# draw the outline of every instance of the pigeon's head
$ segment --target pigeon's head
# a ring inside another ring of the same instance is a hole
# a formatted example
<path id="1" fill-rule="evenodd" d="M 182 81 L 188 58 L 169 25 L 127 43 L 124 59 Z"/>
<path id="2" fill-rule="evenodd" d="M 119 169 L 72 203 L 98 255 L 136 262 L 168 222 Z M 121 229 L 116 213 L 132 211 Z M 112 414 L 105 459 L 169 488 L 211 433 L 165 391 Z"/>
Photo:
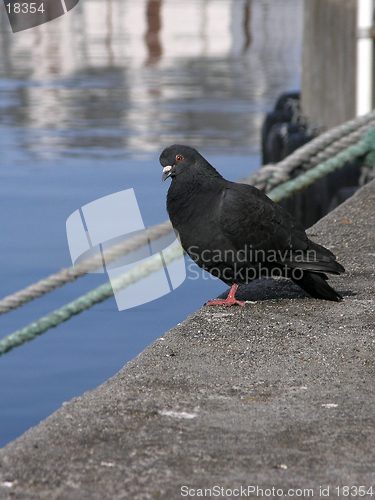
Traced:
<path id="1" fill-rule="evenodd" d="M 188 146 L 180 145 L 173 145 L 166 148 L 161 154 L 159 160 L 163 168 L 163 173 L 162 180 L 165 181 L 169 177 L 173 178 L 181 172 L 186 170 L 190 167 L 202 161 L 205 161 L 201 155 L 194 149 Z"/>

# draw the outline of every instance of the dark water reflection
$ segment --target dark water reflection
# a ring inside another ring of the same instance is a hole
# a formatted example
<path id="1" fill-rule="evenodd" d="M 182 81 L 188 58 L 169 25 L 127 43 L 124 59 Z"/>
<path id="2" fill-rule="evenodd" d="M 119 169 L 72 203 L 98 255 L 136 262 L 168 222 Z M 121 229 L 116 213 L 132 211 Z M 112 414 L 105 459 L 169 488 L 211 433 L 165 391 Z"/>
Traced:
<path id="1" fill-rule="evenodd" d="M 166 185 L 161 183 L 160 151 L 169 144 L 179 142 L 195 146 L 230 180 L 246 176 L 260 166 L 260 129 L 264 116 L 282 91 L 299 88 L 301 36 L 301 0 L 202 0 L 176 1 L 82 0 L 71 12 L 47 24 L 19 33 L 12 34 L 2 2 L 0 6 L 0 219 L 2 275 L 0 294 L 6 296 L 70 264 L 65 228 L 66 218 L 78 208 L 96 199 L 123 189 L 134 188 L 146 227 L 166 219 L 165 203 Z M 63 402 L 103 382 L 151 342 L 225 288 L 222 283 L 199 273 L 198 281 L 192 265 L 188 263 L 188 279 L 173 293 L 145 305 L 119 313 L 113 299 L 99 305 L 40 337 L 0 358 L 0 444 L 4 445 L 59 407 Z M 0 318 L 2 337 L 24 326 L 104 282 L 104 276 L 91 275 Z"/>

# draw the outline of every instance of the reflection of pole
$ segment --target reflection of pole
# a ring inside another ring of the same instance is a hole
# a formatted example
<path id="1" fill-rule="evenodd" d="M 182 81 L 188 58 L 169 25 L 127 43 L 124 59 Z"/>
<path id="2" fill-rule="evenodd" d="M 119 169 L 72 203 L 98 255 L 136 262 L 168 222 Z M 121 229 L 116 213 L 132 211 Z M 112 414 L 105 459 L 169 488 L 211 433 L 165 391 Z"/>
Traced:
<path id="1" fill-rule="evenodd" d="M 251 26 L 252 3 L 252 0 L 246 0 L 244 6 L 244 29 L 245 41 L 243 49 L 243 53 L 247 53 L 246 52 L 250 46 L 252 41 Z"/>
<path id="2" fill-rule="evenodd" d="M 373 85 L 374 81 L 373 74 L 373 63 L 374 41 L 372 35 L 374 16 L 374 0 L 358 0 L 357 25 L 357 63 L 356 104 L 356 112 L 357 116 L 367 113 L 373 108 Z"/>
<path id="3" fill-rule="evenodd" d="M 202 49 L 201 54 L 202 56 L 206 56 L 208 49 L 207 24 L 208 26 L 208 15 L 207 13 L 209 0 L 203 0 L 201 3 L 201 13 L 200 17 L 201 21 L 200 28 L 200 35 L 202 42 Z"/>
<path id="4" fill-rule="evenodd" d="M 108 51 L 109 63 L 110 66 L 112 66 L 114 61 L 114 55 L 112 47 L 113 28 L 112 23 L 112 0 L 107 0 L 107 14 L 106 18 L 107 30 L 107 35 L 105 41 L 106 46 Z"/>
<path id="5" fill-rule="evenodd" d="M 148 0 L 147 5 L 146 11 L 147 27 L 147 31 L 145 36 L 145 40 L 148 51 L 148 57 L 145 64 L 148 65 L 153 65 L 157 63 L 160 59 L 162 54 L 162 47 L 159 38 L 159 34 L 161 27 L 161 19 L 160 15 L 162 0 Z"/>

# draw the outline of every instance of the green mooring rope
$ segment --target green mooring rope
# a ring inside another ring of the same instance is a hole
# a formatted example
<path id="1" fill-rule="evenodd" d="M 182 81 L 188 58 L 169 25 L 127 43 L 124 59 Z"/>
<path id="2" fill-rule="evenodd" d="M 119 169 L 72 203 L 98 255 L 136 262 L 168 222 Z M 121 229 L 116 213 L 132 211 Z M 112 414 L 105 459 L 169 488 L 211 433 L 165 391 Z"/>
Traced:
<path id="1" fill-rule="evenodd" d="M 80 277 L 84 276 L 88 273 L 102 267 L 104 258 L 106 265 L 117 260 L 121 257 L 140 248 L 145 246 L 148 242 L 162 237 L 172 232 L 172 226 L 169 220 L 154 226 L 150 227 L 141 233 L 131 237 L 120 243 L 108 248 L 101 253 L 96 254 L 69 268 L 64 268 L 57 272 L 31 285 L 0 300 L 0 315 L 11 311 L 64 285 L 72 282 Z"/>
<path id="2" fill-rule="evenodd" d="M 163 263 L 159 254 L 156 254 L 149 258 L 146 263 L 137 266 L 127 273 L 125 273 L 110 281 L 85 294 L 61 308 L 56 310 L 24 328 L 18 330 L 2 339 L 0 342 L 0 356 L 12 349 L 34 339 L 37 336 L 71 318 L 72 316 L 80 313 L 96 304 L 101 302 L 111 297 L 118 291 L 134 283 L 163 268 Z M 181 245 L 177 245 L 162 252 L 165 265 L 183 256 L 183 251 Z"/>
<path id="3" fill-rule="evenodd" d="M 112 296 L 116 292 L 164 267 L 158 254 L 148 259 L 147 263 L 137 266 L 131 271 L 113 280 L 104 284 L 35 322 L 7 336 L 0 341 L 0 356 L 13 348 L 33 339 L 37 336 L 67 320 L 73 316 Z M 312 184 L 317 180 L 340 168 L 345 164 L 352 161 L 356 158 L 375 152 L 375 128 L 367 132 L 360 142 L 350 147 L 328 160 L 314 167 L 298 177 L 286 182 L 270 191 L 267 196 L 277 202 L 288 197 L 295 192 Z M 178 245 L 162 252 L 166 265 L 182 255 L 182 248 Z"/>
<path id="4" fill-rule="evenodd" d="M 295 192 L 309 186 L 319 179 L 340 168 L 345 164 L 354 160 L 354 159 L 368 154 L 375 150 L 375 127 L 365 134 L 365 135 L 361 141 L 354 145 L 339 153 L 335 156 L 324 162 L 312 168 L 305 173 L 274 188 L 267 194 L 273 201 L 278 202 L 289 197 Z"/>

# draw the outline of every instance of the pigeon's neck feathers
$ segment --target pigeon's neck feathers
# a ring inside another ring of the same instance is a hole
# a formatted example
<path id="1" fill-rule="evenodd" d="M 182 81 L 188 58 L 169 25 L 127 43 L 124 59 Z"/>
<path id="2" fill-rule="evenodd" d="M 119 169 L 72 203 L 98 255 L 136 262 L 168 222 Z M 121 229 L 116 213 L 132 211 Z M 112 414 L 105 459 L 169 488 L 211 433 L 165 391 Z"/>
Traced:
<path id="1" fill-rule="evenodd" d="M 209 163 L 204 160 L 204 164 L 200 161 L 198 161 L 187 169 L 183 171 L 172 180 L 167 197 L 167 209 L 173 225 L 185 222 L 194 219 L 207 210 L 211 210 L 221 197 L 217 195 L 225 188 L 227 182 Z"/>
<path id="2" fill-rule="evenodd" d="M 197 187 L 201 185 L 206 186 L 211 183 L 225 183 L 226 181 L 216 169 L 211 165 L 202 157 L 196 161 L 191 165 L 187 168 L 182 170 L 181 175 L 181 181 L 183 180 L 184 183 L 189 183 L 193 184 Z"/>
<path id="3" fill-rule="evenodd" d="M 198 160 L 193 164 L 189 165 L 189 167 L 181 169 L 179 173 L 172 181 L 169 191 L 183 193 L 185 197 L 193 197 L 200 196 L 204 193 L 216 193 L 221 190 L 225 186 L 227 182 L 214 167 L 211 166 L 204 158 Z"/>

